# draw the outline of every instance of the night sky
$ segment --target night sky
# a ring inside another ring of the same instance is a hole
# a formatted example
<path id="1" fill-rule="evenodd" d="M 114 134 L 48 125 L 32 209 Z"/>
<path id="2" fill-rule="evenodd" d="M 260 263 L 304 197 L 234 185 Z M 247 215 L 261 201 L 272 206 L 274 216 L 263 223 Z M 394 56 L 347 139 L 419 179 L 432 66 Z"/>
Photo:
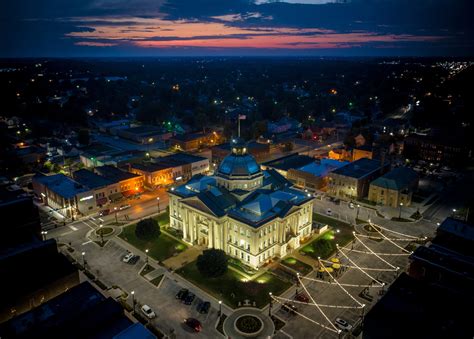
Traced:
<path id="1" fill-rule="evenodd" d="M 0 8 L 1 24 L 0 57 L 143 56 L 201 56 L 205 55 L 254 56 L 266 55 L 283 56 L 299 55 L 308 56 L 469 56 L 474 55 L 474 0 L 354 0 L 350 1 L 300 0 L 274 1 L 266 0 L 26 0 L 1 1 Z"/>

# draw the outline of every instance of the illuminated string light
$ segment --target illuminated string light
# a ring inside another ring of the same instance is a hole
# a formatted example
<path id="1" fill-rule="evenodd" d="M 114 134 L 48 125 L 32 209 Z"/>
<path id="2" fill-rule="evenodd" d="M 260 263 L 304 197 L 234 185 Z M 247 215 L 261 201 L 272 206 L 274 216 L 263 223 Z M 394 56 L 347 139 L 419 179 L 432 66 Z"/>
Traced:
<path id="1" fill-rule="evenodd" d="M 326 272 L 337 284 L 345 293 L 359 305 L 362 306 L 363 304 L 361 303 L 346 290 L 332 275 L 327 268 L 323 265 L 322 266 L 322 262 L 319 261 L 319 257 L 318 260 L 319 263 Z"/>
<path id="2" fill-rule="evenodd" d="M 356 234 L 354 232 L 354 237 L 367 249 L 379 259 L 385 263 L 389 266 L 393 268 L 395 268 L 395 266 L 391 264 L 382 258 L 377 254 L 374 252 L 358 238 Z"/>
<path id="3" fill-rule="evenodd" d="M 323 316 L 332 326 L 337 333 L 339 333 L 339 331 L 336 327 L 327 316 L 315 301 L 312 296 L 308 291 L 306 288 L 306 287 L 302 282 L 300 278 L 299 274 L 297 274 L 297 278 L 299 282 L 313 303 L 317 308 Z"/>
<path id="4" fill-rule="evenodd" d="M 357 235 L 361 237 L 373 239 L 384 240 L 401 241 L 405 241 L 410 242 L 414 241 L 413 239 L 401 238 L 388 238 L 376 237 L 368 235 L 366 235 L 358 233 Z M 423 240 L 425 239 L 421 239 L 419 240 Z"/>
<path id="5" fill-rule="evenodd" d="M 337 284 L 337 283 L 330 282 L 319 279 L 312 278 L 306 277 L 301 277 L 307 280 L 313 281 L 324 284 L 333 285 L 338 285 L 348 287 L 381 287 L 383 286 L 365 285 L 351 284 L 341 283 Z"/>
<path id="6" fill-rule="evenodd" d="M 388 238 L 382 233 L 377 229 L 377 225 L 374 226 L 376 227 L 373 227 L 384 239 L 385 240 L 389 241 L 390 243 L 403 251 L 410 254 L 413 253 L 400 246 L 393 241 Z M 372 225 L 371 223 L 370 225 Z"/>
<path id="7" fill-rule="evenodd" d="M 363 307 L 361 306 L 351 306 L 337 305 L 333 305 L 319 304 L 318 303 L 319 307 L 326 308 L 346 309 L 360 309 Z M 281 297 L 274 297 L 281 300 L 293 303 L 301 304 L 311 306 L 315 306 L 315 305 L 300 301 L 290 299 Z"/>
<path id="8" fill-rule="evenodd" d="M 352 268 L 356 268 L 360 267 L 360 269 L 362 269 L 366 271 L 383 271 L 381 272 L 390 271 L 396 271 L 396 269 L 389 268 L 385 269 L 381 268 L 370 268 L 362 267 L 358 266 L 339 263 L 342 266 Z M 333 262 L 326 260 L 321 259 L 322 262 L 333 264 Z"/>
<path id="9" fill-rule="evenodd" d="M 411 238 L 415 240 L 426 240 L 427 238 L 428 237 L 424 237 L 422 238 L 410 235 L 405 234 L 388 229 L 381 226 L 377 225 L 377 227 L 388 232 L 389 232 L 402 236 L 409 238 Z"/>
<path id="10" fill-rule="evenodd" d="M 341 330 L 336 329 L 336 328 L 331 321 L 331 326 L 332 324 L 334 328 L 331 328 L 310 318 L 301 313 L 297 311 L 293 311 L 297 314 L 303 318 L 323 328 L 335 333 L 341 333 Z M 271 296 L 274 301 L 282 305 L 283 305 L 283 303 L 275 298 L 274 296 Z"/>

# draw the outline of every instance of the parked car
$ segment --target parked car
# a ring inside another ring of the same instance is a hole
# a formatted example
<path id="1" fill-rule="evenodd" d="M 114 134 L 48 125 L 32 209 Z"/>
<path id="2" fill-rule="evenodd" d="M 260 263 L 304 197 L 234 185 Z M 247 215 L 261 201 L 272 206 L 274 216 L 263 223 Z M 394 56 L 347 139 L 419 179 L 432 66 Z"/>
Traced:
<path id="1" fill-rule="evenodd" d="M 122 261 L 126 263 L 130 263 L 129 262 L 134 256 L 135 255 L 131 252 L 129 252 L 123 257 Z"/>
<path id="2" fill-rule="evenodd" d="M 136 255 L 134 255 L 129 261 L 128 263 L 132 265 L 136 264 L 140 258 L 140 256 Z"/>
<path id="3" fill-rule="evenodd" d="M 183 302 L 187 305 L 191 305 L 195 298 L 195 294 L 191 292 L 188 292 L 188 293 L 184 299 Z"/>
<path id="4" fill-rule="evenodd" d="M 330 216 L 332 215 L 332 210 L 331 209 L 327 209 L 326 214 Z"/>
<path id="5" fill-rule="evenodd" d="M 301 302 L 308 303 L 309 303 L 309 298 L 306 294 L 302 293 L 300 293 L 294 296 L 296 297 L 294 299 Z"/>
<path id="6" fill-rule="evenodd" d="M 336 326 L 340 329 L 344 331 L 350 331 L 352 329 L 352 325 L 348 323 L 348 322 L 341 318 L 336 318 L 335 323 Z"/>
<path id="7" fill-rule="evenodd" d="M 124 204 L 126 205 L 121 205 L 119 208 L 120 211 L 130 208 L 132 206 L 129 204 Z"/>
<path id="8" fill-rule="evenodd" d="M 109 214 L 110 214 L 110 209 L 105 209 L 99 212 L 99 216 L 105 216 Z"/>
<path id="9" fill-rule="evenodd" d="M 180 300 L 184 300 L 189 292 L 189 290 L 184 288 L 182 289 L 176 294 L 175 298 Z"/>
<path id="10" fill-rule="evenodd" d="M 288 302 L 287 302 L 285 303 L 284 303 L 281 309 L 289 314 L 295 315 L 297 311 L 297 307 L 295 305 Z"/>
<path id="11" fill-rule="evenodd" d="M 202 314 L 207 314 L 209 311 L 211 304 L 210 306 L 210 302 L 205 302 L 203 301 L 199 303 L 197 307 L 198 312 Z"/>
<path id="12" fill-rule="evenodd" d="M 200 332 L 202 330 L 202 326 L 198 319 L 192 318 L 188 318 L 184 320 L 184 323 L 189 327 L 196 332 Z"/>
<path id="13" fill-rule="evenodd" d="M 350 202 L 349 204 L 349 208 L 352 209 L 356 208 L 355 207 L 354 203 Z"/>
<path id="14" fill-rule="evenodd" d="M 142 313 L 148 318 L 151 319 L 155 318 L 156 316 L 155 312 L 147 305 L 143 305 L 141 308 Z"/>
<path id="15" fill-rule="evenodd" d="M 136 255 L 131 252 L 128 252 L 122 259 L 123 262 L 126 263 L 133 265 L 138 262 L 138 261 L 140 258 L 140 256 Z"/>

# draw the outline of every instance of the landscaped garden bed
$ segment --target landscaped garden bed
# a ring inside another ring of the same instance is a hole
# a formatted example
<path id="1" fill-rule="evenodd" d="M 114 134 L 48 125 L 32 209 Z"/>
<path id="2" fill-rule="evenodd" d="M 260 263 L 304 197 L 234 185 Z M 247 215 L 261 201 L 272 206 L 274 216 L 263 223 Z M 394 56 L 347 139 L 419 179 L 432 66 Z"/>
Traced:
<path id="1" fill-rule="evenodd" d="M 295 258 L 291 257 L 284 258 L 286 259 L 281 260 L 281 264 L 298 272 L 303 275 L 306 275 L 312 271 L 313 269 L 311 266 Z"/>

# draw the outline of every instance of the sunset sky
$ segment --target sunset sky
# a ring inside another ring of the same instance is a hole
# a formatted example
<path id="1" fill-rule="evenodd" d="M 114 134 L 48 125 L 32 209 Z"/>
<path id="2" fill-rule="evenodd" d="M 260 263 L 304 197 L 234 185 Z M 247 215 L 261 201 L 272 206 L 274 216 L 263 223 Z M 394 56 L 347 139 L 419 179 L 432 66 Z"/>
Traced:
<path id="1" fill-rule="evenodd" d="M 326 0 L 290 0 L 282 1 L 260 0 L 252 1 L 234 0 L 19 0 L 15 1 L 2 1 L 0 8 L 2 34 L 0 40 L 0 57 L 73 56 L 130 56 L 273 55 L 344 56 L 423 56 L 438 55 L 453 56 L 474 55 L 474 26 L 471 22 L 474 11 L 473 1 L 463 0 L 351 0 L 337 2 Z"/>

